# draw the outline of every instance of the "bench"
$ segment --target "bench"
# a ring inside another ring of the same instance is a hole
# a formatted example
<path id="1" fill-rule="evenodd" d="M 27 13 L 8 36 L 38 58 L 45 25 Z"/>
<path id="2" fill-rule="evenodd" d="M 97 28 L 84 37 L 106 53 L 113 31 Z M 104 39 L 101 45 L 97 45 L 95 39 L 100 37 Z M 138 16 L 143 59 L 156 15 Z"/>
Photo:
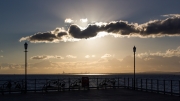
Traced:
<path id="1" fill-rule="evenodd" d="M 18 92 L 22 93 L 22 88 L 24 87 L 20 84 L 22 84 L 22 82 L 16 81 L 9 81 L 5 82 L 2 86 L 1 84 L 0 91 L 4 96 L 5 93 L 9 93 L 16 92 L 17 93 Z"/>
<path id="2" fill-rule="evenodd" d="M 48 92 L 49 91 L 64 91 L 65 89 L 65 83 L 62 79 L 61 81 L 57 80 L 50 80 L 45 83 L 47 84 L 44 84 L 43 88 L 42 86 L 42 91 Z"/>

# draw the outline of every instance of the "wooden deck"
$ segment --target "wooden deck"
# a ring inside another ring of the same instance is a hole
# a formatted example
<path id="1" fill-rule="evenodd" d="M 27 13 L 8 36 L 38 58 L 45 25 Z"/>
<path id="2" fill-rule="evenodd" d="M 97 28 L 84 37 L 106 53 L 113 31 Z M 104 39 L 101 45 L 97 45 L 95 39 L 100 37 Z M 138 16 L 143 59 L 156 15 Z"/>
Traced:
<path id="1" fill-rule="evenodd" d="M 180 101 L 180 97 L 178 96 L 174 96 L 161 94 L 148 92 L 139 91 L 130 89 L 120 88 L 118 89 L 104 89 L 96 90 L 98 89 L 82 90 L 67 91 L 61 92 L 52 92 L 44 93 L 40 92 L 36 93 L 30 92 L 26 94 L 22 94 L 18 93 L 12 94 L 0 95 L 0 101 Z"/>

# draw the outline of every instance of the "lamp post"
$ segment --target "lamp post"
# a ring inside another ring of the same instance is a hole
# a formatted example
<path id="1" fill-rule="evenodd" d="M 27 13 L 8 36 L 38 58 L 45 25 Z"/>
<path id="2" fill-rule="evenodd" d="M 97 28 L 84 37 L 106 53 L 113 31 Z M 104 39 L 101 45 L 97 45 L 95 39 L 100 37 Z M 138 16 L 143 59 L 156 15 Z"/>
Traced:
<path id="1" fill-rule="evenodd" d="M 28 44 L 26 43 L 24 44 L 25 52 L 24 50 L 25 54 L 25 94 L 27 91 L 27 54 L 28 50 L 27 52 Z"/>
<path id="2" fill-rule="evenodd" d="M 134 91 L 135 89 L 135 78 L 136 80 L 135 75 L 135 57 L 136 47 L 134 45 L 133 49 L 134 55 Z"/>

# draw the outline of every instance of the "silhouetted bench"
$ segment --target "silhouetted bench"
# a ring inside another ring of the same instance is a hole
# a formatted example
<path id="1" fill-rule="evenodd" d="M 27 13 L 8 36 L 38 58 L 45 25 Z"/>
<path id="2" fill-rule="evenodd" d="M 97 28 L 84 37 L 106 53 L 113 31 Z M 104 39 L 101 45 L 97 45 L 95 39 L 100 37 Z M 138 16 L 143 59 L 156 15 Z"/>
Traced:
<path id="1" fill-rule="evenodd" d="M 80 90 L 81 86 L 81 79 L 78 79 L 76 80 L 69 85 L 69 88 L 75 90 L 73 89 L 77 89 Z"/>
<path id="2" fill-rule="evenodd" d="M 65 82 L 63 81 L 53 80 L 48 81 L 44 86 L 43 85 L 42 91 L 48 92 L 49 91 L 64 91 L 65 87 Z"/>
<path id="3" fill-rule="evenodd" d="M 104 79 L 103 81 L 98 84 L 98 88 L 105 88 L 106 90 L 107 87 L 111 87 L 115 88 L 115 86 L 116 80 L 114 79 Z"/>
<path id="4" fill-rule="evenodd" d="M 22 93 L 22 88 L 23 88 L 20 82 L 18 81 L 9 81 L 5 82 L 2 86 L 1 84 L 0 90 L 3 95 L 5 94 L 3 93 L 7 93 L 18 92 Z"/>

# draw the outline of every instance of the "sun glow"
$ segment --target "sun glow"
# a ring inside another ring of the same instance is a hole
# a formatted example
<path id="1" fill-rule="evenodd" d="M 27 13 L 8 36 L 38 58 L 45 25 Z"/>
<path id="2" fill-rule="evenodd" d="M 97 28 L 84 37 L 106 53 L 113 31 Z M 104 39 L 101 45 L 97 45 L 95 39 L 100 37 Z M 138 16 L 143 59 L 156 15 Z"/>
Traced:
<path id="1" fill-rule="evenodd" d="M 101 73 L 103 74 L 99 73 L 83 73 L 81 74 L 73 74 L 76 75 L 88 75 L 86 76 L 91 75 L 108 75 L 110 74 Z"/>
<path id="2" fill-rule="evenodd" d="M 68 18 L 66 20 L 65 18 L 65 23 L 72 23 L 74 21 L 72 19 Z"/>
<path id="3" fill-rule="evenodd" d="M 84 19 L 80 19 L 80 22 L 84 23 L 88 22 L 88 19 L 86 18 Z"/>

